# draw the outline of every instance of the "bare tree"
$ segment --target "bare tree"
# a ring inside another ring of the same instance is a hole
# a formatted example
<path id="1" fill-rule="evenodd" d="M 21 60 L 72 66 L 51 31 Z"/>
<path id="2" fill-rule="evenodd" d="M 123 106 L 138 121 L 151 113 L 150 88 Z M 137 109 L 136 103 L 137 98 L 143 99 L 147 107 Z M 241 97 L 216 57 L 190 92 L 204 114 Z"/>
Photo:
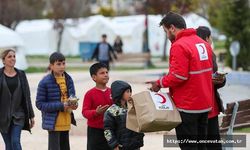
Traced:
<path id="1" fill-rule="evenodd" d="M 44 1 L 42 0 L 0 0 L 0 23 L 6 26 L 11 28 L 15 28 L 19 21 L 26 19 L 40 18 L 42 17 L 42 13 L 41 13 L 44 7 Z"/>
<path id="2" fill-rule="evenodd" d="M 51 1 L 47 1 L 48 6 L 52 7 L 50 8 L 46 8 L 52 11 L 50 12 L 49 12 L 47 17 L 55 20 L 54 25 L 54 29 L 57 31 L 58 35 L 57 47 L 57 51 L 60 51 L 60 49 L 62 38 L 63 33 L 65 26 L 65 19 L 68 18 L 77 18 L 90 15 L 90 4 L 89 0 L 49 0 Z"/>

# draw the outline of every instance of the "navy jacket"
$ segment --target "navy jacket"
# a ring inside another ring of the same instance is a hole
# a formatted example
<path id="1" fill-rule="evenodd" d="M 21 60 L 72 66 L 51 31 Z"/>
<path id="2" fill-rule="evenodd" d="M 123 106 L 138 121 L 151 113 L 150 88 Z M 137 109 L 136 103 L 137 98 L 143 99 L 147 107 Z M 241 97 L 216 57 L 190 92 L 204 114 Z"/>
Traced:
<path id="1" fill-rule="evenodd" d="M 37 91 L 36 102 L 36 106 L 42 113 L 42 127 L 43 129 L 52 131 L 54 130 L 56 121 L 58 114 L 59 111 L 64 111 L 64 106 L 62 102 L 61 101 L 61 93 L 59 85 L 57 83 L 55 78 L 53 74 L 51 73 L 44 77 L 39 83 Z M 65 72 L 66 85 L 67 87 L 68 97 L 71 95 L 75 95 L 75 90 L 73 81 L 71 77 Z M 75 125 L 76 125 L 76 122 L 74 118 L 73 111 L 71 114 L 71 123 Z"/>
<path id="2" fill-rule="evenodd" d="M 108 52 L 109 60 L 110 61 L 112 62 L 114 56 L 115 59 L 117 59 L 117 57 L 112 47 L 108 42 L 107 45 L 108 43 L 108 47 L 109 51 L 108 49 L 109 54 Z M 91 59 L 97 58 L 96 59 L 97 61 L 101 61 L 98 59 L 99 55 L 99 51 L 100 51 L 99 47 L 101 43 L 102 42 L 98 43 L 95 49 L 93 54 L 92 55 Z"/>

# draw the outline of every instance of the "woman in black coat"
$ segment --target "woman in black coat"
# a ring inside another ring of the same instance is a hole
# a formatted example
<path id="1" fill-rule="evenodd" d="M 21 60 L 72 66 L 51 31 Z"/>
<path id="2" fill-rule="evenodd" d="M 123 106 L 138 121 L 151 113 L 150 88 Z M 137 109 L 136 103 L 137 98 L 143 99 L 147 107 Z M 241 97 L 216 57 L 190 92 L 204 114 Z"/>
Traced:
<path id="1" fill-rule="evenodd" d="M 30 131 L 30 130 L 34 125 L 34 113 L 31 102 L 29 85 L 24 71 L 19 70 L 14 67 L 16 62 L 16 57 L 14 49 L 8 49 L 3 51 L 1 56 L 4 67 L 0 69 L 0 131 L 4 141 L 6 150 L 21 150 L 22 148 L 20 142 L 21 131 L 26 130 Z"/>

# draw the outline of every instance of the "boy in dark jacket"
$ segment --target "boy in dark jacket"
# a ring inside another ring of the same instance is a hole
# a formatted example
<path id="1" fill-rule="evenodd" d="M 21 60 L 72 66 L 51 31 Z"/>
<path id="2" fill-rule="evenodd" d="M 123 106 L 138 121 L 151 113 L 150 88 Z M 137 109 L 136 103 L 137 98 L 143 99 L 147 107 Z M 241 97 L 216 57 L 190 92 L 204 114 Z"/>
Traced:
<path id="1" fill-rule="evenodd" d="M 107 140 L 110 147 L 115 150 L 139 150 L 143 145 L 143 140 L 144 134 L 142 133 L 138 133 L 130 130 L 126 128 L 127 105 L 127 101 L 131 99 L 131 95 L 132 91 L 131 86 L 127 83 L 123 81 L 118 80 L 114 82 L 113 82 L 111 86 L 112 99 L 113 99 L 114 104 L 110 107 L 107 110 L 104 115 L 104 133 L 106 140 Z"/>
<path id="2" fill-rule="evenodd" d="M 109 63 L 113 61 L 113 56 L 116 60 L 117 58 L 117 57 L 111 45 L 106 41 L 107 37 L 106 33 L 105 35 L 104 33 L 102 36 L 102 41 L 98 43 L 96 47 L 92 56 L 92 59 L 97 58 L 95 59 L 101 63 L 104 63 L 107 67 L 109 70 Z"/>
<path id="3" fill-rule="evenodd" d="M 71 110 L 75 110 L 77 108 L 77 104 L 75 105 L 70 105 L 68 101 L 70 96 L 75 96 L 75 90 L 73 81 L 71 77 L 65 71 L 65 57 L 60 53 L 56 52 L 50 55 L 50 64 L 51 72 L 43 78 L 40 82 L 38 86 L 36 100 L 36 106 L 42 113 L 42 128 L 48 131 L 48 150 L 70 150 L 69 137 L 69 132 L 71 123 L 76 125 L 76 121 L 75 121 L 73 113 Z"/>

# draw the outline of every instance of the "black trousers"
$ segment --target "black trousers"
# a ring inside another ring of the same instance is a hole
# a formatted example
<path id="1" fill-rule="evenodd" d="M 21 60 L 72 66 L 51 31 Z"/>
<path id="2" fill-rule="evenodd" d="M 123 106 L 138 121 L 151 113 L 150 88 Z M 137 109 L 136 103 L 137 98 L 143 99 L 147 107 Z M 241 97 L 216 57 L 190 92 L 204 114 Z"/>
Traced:
<path id="1" fill-rule="evenodd" d="M 209 140 L 213 140 L 213 141 L 215 140 L 219 141 L 221 139 L 220 136 L 219 129 L 218 116 L 211 118 L 208 119 L 207 138 Z M 222 147 L 221 143 L 216 143 L 218 142 L 214 143 L 206 144 L 207 146 L 207 150 L 222 150 Z"/>
<path id="2" fill-rule="evenodd" d="M 176 130 L 177 138 L 180 142 L 179 143 L 181 150 L 206 150 L 206 144 L 204 143 L 199 143 L 200 140 L 206 140 L 207 132 L 208 117 L 208 113 L 190 113 L 180 112 L 181 120 L 182 118 L 182 123 L 176 127 Z"/>
<path id="3" fill-rule="evenodd" d="M 49 140 L 48 150 L 70 150 L 69 137 L 69 131 L 48 131 L 49 137 L 48 142 Z"/>
<path id="4" fill-rule="evenodd" d="M 88 126 L 87 131 L 87 150 L 111 150 L 111 149 L 108 144 L 104 136 L 104 130 L 102 129 L 92 128 Z"/>

